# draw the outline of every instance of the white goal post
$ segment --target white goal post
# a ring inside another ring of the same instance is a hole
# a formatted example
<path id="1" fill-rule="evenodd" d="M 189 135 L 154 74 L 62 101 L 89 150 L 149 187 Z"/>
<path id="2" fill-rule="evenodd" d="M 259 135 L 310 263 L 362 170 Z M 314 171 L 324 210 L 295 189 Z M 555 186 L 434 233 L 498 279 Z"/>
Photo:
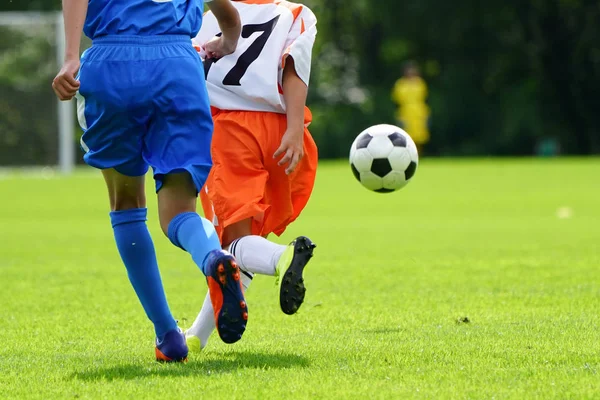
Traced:
<path id="1" fill-rule="evenodd" d="M 65 102 L 58 101 L 58 119 L 59 139 L 58 162 L 60 171 L 65 174 L 69 173 L 73 170 L 75 163 L 75 158 L 74 137 L 75 137 L 73 120 L 75 116 L 75 105 L 72 103 L 76 100 Z M 54 14 L 57 26 L 56 32 L 57 54 L 57 64 L 61 66 L 64 58 L 65 46 L 64 24 L 62 12 Z"/>

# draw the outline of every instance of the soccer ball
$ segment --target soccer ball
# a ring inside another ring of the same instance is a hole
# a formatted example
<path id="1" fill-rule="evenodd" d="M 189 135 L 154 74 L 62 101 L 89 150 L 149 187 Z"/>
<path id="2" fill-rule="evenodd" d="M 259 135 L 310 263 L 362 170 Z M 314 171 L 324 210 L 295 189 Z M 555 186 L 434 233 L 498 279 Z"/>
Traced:
<path id="1" fill-rule="evenodd" d="M 402 188 L 414 177 L 418 164 L 418 152 L 414 142 L 407 133 L 400 128 L 392 125 L 382 124 L 367 128 L 357 136 L 352 145 L 350 152 L 350 163 L 352 171 L 357 180 L 367 189 L 381 193 L 390 193 Z"/>

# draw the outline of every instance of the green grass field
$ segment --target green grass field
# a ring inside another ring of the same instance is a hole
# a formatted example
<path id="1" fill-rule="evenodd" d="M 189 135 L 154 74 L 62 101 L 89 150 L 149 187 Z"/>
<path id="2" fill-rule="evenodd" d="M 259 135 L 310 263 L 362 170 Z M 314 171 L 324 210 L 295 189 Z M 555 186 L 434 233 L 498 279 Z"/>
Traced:
<path id="1" fill-rule="evenodd" d="M 131 288 L 113 242 L 103 182 L 99 174 L 85 168 L 69 178 L 10 175 L 0 178 L 0 283 L 0 398 L 67 399 L 71 398 L 342 399 L 505 399 L 600 398 L 600 159 L 502 160 L 424 160 L 411 184 L 398 193 L 382 195 L 365 191 L 354 179 L 346 163 L 322 163 L 313 197 L 301 218 L 279 240 L 285 243 L 301 233 L 309 236 L 319 245 L 306 274 L 308 297 L 299 313 L 291 318 L 280 313 L 273 278 L 257 277 L 248 293 L 250 321 L 242 341 L 226 346 L 214 335 L 205 353 L 191 356 L 187 365 L 160 365 L 153 361 L 153 332 Z M 172 312 L 184 325 L 192 322 L 204 298 L 206 283 L 189 258 L 161 235 L 157 222 L 155 198 L 149 197 L 152 231 Z"/>

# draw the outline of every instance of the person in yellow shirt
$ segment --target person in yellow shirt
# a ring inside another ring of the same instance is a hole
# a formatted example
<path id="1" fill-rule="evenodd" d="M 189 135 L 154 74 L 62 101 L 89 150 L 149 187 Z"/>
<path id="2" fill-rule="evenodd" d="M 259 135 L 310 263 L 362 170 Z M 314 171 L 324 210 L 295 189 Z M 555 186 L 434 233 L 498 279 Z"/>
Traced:
<path id="1" fill-rule="evenodd" d="M 421 77 L 418 67 L 414 62 L 409 62 L 405 68 L 403 77 L 398 80 L 395 84 L 392 93 L 392 99 L 398 106 L 396 117 L 400 123 L 401 127 L 409 134 L 417 146 L 420 154 L 424 145 L 429 141 L 430 135 L 428 127 L 428 119 L 430 114 L 430 110 L 426 103 L 428 92 L 427 86 L 425 82 Z"/>

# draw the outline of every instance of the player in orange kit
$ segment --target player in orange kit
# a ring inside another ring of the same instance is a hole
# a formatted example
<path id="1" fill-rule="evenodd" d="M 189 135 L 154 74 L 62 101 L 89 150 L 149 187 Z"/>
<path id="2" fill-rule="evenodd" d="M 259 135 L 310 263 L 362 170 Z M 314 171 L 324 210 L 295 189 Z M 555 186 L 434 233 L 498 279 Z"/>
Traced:
<path id="1" fill-rule="evenodd" d="M 306 290 L 303 281 L 303 270 L 313 254 L 314 244 L 305 236 L 298 237 L 287 247 L 265 239 L 270 233 L 281 235 L 289 224 L 295 220 L 308 202 L 314 183 L 318 158 L 317 148 L 307 128 L 312 118 L 306 102 L 311 65 L 312 48 L 316 37 L 316 18 L 310 9 L 303 5 L 279 0 L 247 0 L 232 2 L 239 12 L 243 27 L 237 50 L 230 55 L 206 52 L 206 43 L 217 39 L 220 33 L 217 21 L 211 11 L 205 15 L 202 28 L 193 42 L 203 59 L 210 102 L 213 110 L 214 130 L 212 145 L 213 168 L 201 193 L 201 199 L 206 218 L 213 221 L 224 248 L 234 255 L 242 272 L 241 280 L 244 290 L 248 287 L 255 273 L 278 276 L 280 283 L 280 307 L 285 314 L 294 314 L 303 302 Z M 203 349 L 216 326 L 210 299 L 208 294 L 202 308 L 193 325 L 185 333 L 191 351 Z"/>

